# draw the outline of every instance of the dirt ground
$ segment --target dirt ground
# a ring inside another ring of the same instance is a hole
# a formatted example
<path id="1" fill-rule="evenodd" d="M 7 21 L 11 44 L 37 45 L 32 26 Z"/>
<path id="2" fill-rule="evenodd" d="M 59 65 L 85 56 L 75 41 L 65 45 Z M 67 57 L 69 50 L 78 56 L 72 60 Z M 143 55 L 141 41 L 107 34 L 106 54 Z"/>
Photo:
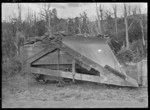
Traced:
<path id="1" fill-rule="evenodd" d="M 148 95 L 147 88 L 130 88 L 111 86 L 87 82 L 84 82 L 78 81 L 74 84 L 70 84 L 66 85 L 63 87 L 57 87 L 55 83 L 40 84 L 30 77 L 30 75 L 20 76 L 17 75 L 10 78 L 9 77 L 9 81 L 2 80 L 2 107 L 5 108 L 136 108 L 141 107 L 143 108 L 148 107 Z"/>

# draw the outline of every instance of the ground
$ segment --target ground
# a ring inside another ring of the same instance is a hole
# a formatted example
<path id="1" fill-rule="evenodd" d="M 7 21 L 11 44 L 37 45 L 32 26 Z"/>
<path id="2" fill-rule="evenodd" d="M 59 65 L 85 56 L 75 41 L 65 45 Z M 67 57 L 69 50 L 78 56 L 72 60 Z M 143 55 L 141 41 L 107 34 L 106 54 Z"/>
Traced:
<path id="1" fill-rule="evenodd" d="M 9 78 L 9 81 L 3 78 L 2 83 L 2 107 L 5 108 L 108 108 L 112 107 L 114 108 L 119 107 L 123 108 L 138 107 L 148 107 L 148 97 L 147 88 L 131 88 L 121 87 L 106 85 L 99 84 L 87 82 L 78 81 L 77 80 L 75 84 L 70 84 L 66 85 L 63 87 L 59 87 L 55 86 L 58 84 L 54 83 L 41 84 L 37 82 L 29 75 L 19 76 L 21 75 L 16 75 Z"/>

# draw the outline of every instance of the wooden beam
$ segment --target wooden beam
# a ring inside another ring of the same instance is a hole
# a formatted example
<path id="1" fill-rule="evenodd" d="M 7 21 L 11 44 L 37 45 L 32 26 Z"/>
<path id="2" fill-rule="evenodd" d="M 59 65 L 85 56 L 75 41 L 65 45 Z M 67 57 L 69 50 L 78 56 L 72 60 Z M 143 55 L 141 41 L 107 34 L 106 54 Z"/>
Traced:
<path id="1" fill-rule="evenodd" d="M 72 79 L 72 72 L 68 72 L 60 71 L 60 72 L 59 74 L 58 70 L 52 70 L 48 69 L 38 68 L 30 67 L 30 72 L 33 73 L 41 74 L 53 76 L 59 77 L 68 78 Z M 99 82 L 97 83 L 103 82 L 104 78 L 105 79 L 102 75 L 101 77 L 92 75 L 83 74 L 77 73 L 75 71 L 75 75 L 74 79 L 86 81 L 95 82 Z"/>
<path id="2" fill-rule="evenodd" d="M 73 80 L 73 84 L 75 81 L 75 59 L 73 59 L 72 62 L 72 72 Z"/>
<path id="3" fill-rule="evenodd" d="M 60 49 L 57 49 L 57 53 L 58 51 L 57 55 L 58 59 L 57 57 L 57 68 L 58 76 L 57 76 L 59 79 L 59 84 L 62 80 L 62 77 L 60 71 Z"/>
<path id="4" fill-rule="evenodd" d="M 75 72 L 76 76 L 75 74 L 75 79 L 78 80 L 93 82 L 99 83 L 110 84 L 122 86 L 139 87 L 137 86 L 136 86 L 128 82 L 128 83 L 124 80 L 123 79 L 116 76 L 112 74 L 110 74 L 110 77 L 106 76 L 102 74 L 99 76 L 84 74 L 79 73 Z M 72 72 L 68 72 L 60 71 L 60 72 L 59 74 L 58 70 L 54 70 L 39 68 L 31 67 L 27 69 L 31 70 L 30 71 L 30 73 L 42 74 L 45 75 L 59 77 L 68 78 L 72 79 Z"/>

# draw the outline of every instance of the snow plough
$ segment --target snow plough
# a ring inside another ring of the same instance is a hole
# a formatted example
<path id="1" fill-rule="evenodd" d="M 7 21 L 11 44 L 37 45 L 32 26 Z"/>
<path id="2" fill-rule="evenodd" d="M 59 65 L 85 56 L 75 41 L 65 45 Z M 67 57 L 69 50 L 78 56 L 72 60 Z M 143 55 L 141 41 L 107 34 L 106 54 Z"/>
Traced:
<path id="1" fill-rule="evenodd" d="M 58 77 L 72 79 L 73 81 L 77 80 L 93 82 L 107 84 L 121 86 L 135 87 L 139 87 L 138 79 L 138 75 L 136 73 L 134 76 L 126 73 L 124 69 L 121 66 L 108 44 L 108 38 L 88 37 L 87 38 L 75 35 L 70 36 L 69 35 L 65 36 L 57 37 L 46 39 L 41 40 L 37 40 L 37 42 L 27 43 L 21 48 L 21 56 L 23 63 L 24 67 L 24 71 L 28 73 L 34 73 L 35 75 L 47 77 Z"/>

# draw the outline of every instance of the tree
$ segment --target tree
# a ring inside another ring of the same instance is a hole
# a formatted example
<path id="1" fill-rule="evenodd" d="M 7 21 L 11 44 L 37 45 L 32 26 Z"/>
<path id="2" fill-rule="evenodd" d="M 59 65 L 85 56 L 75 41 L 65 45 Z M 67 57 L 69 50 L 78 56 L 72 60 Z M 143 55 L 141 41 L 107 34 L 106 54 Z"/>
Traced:
<path id="1" fill-rule="evenodd" d="M 36 25 L 37 19 L 36 12 L 34 12 L 34 32 L 35 36 L 37 33 L 37 29 L 35 23 Z"/>
<path id="2" fill-rule="evenodd" d="M 102 7 L 101 3 L 99 6 L 100 17 L 102 21 L 103 19 L 103 12 L 104 6 Z"/>
<path id="3" fill-rule="evenodd" d="M 132 10 L 132 14 L 135 15 L 137 14 L 137 6 L 135 6 Z"/>
<path id="4" fill-rule="evenodd" d="M 144 47 L 145 45 L 144 34 L 143 21 L 141 12 L 141 8 L 139 8 L 140 18 L 140 24 L 142 35 L 142 39 Z"/>
<path id="5" fill-rule="evenodd" d="M 104 13 L 104 9 L 103 11 L 104 7 L 105 6 L 102 7 L 101 3 L 99 6 L 100 18 L 100 25 L 101 33 L 102 35 L 104 30 L 103 29 L 103 23 Z"/>
<path id="6" fill-rule="evenodd" d="M 55 7 L 53 10 L 52 8 L 52 15 L 51 13 L 52 18 L 58 19 L 57 18 L 57 11 Z"/>
<path id="7" fill-rule="evenodd" d="M 91 23 L 90 21 L 87 17 L 87 22 L 88 28 L 90 35 L 91 36 L 95 36 L 93 28 L 94 28 L 92 21 Z"/>
<path id="8" fill-rule="evenodd" d="M 128 6 L 128 14 L 130 17 L 131 13 L 131 6 Z"/>
<path id="9" fill-rule="evenodd" d="M 124 5 L 124 14 L 125 26 L 126 39 L 126 49 L 129 49 L 129 42 L 128 29 L 127 16 L 127 8 L 125 2 Z"/>
<path id="10" fill-rule="evenodd" d="M 51 30 L 51 26 L 50 23 L 51 19 L 50 16 L 51 18 L 50 4 L 44 4 L 41 9 L 40 12 L 41 17 L 43 18 L 43 16 L 46 22 L 46 26 L 49 38 L 50 37 L 52 36 Z"/>
<path id="11" fill-rule="evenodd" d="M 47 30 L 47 28 L 45 26 L 45 21 L 44 20 L 40 20 L 38 21 L 37 21 L 35 25 L 36 25 L 37 33 L 38 36 L 43 36 L 44 34 Z"/>
<path id="12" fill-rule="evenodd" d="M 82 22 L 81 31 L 83 34 L 86 33 L 90 34 L 89 33 L 88 24 L 88 18 L 86 12 L 83 12 L 83 14 L 81 14 L 82 18 Z"/>
<path id="13" fill-rule="evenodd" d="M 105 13 L 105 33 L 107 33 L 107 35 L 110 35 L 108 36 L 112 38 L 115 37 L 115 24 L 114 20 L 111 15 L 113 14 L 108 10 L 106 10 Z"/>
<path id="14" fill-rule="evenodd" d="M 113 5 L 114 14 L 115 18 L 115 24 L 116 34 L 117 39 L 118 37 L 118 33 L 117 20 L 117 5 L 115 5 L 117 4 Z"/>
<path id="15" fill-rule="evenodd" d="M 97 5 L 97 2 L 96 4 L 96 10 L 98 21 L 98 34 L 102 34 L 101 26 L 100 21 L 100 17 Z"/>
<path id="16" fill-rule="evenodd" d="M 75 33 L 74 22 L 72 18 L 69 18 L 68 25 L 68 34 L 74 34 Z"/>
<path id="17" fill-rule="evenodd" d="M 22 21 L 21 17 L 22 11 L 21 4 L 18 4 L 18 16 L 19 14 L 18 18 L 17 31 L 20 31 L 21 29 L 21 21 Z"/>
<path id="18" fill-rule="evenodd" d="M 21 9 L 21 5 L 19 3 L 18 6 L 18 16 L 19 14 L 17 22 L 17 28 L 15 40 L 15 45 L 17 49 L 16 48 L 17 52 L 17 56 L 21 55 L 20 54 L 20 48 L 23 44 L 25 39 L 25 37 L 21 32 L 21 21 L 22 23 L 21 16 L 21 11 L 22 13 Z"/>
<path id="19" fill-rule="evenodd" d="M 80 18 L 79 17 L 75 17 L 75 32 L 76 34 L 80 33 L 81 35 L 80 24 Z"/>

